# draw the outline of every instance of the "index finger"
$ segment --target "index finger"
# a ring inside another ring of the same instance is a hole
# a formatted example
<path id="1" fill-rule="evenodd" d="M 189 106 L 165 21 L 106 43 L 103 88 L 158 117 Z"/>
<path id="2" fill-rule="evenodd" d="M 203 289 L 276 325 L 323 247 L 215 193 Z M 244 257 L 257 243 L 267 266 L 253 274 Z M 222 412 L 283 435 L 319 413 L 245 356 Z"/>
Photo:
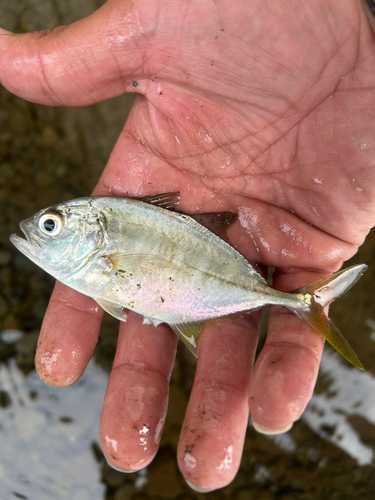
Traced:
<path id="1" fill-rule="evenodd" d="M 51 297 L 43 322 L 38 342 L 35 360 L 36 368 L 40 377 L 48 384 L 55 386 L 67 386 L 73 384 L 83 373 L 94 351 L 98 338 L 103 312 L 99 305 L 91 298 L 81 294 L 57 281 Z"/>

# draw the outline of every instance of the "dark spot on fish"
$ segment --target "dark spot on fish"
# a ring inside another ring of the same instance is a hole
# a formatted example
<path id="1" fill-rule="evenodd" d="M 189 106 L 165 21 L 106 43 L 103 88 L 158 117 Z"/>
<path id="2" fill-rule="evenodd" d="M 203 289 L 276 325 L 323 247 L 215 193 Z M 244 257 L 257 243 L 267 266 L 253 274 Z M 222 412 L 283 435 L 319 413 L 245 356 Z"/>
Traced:
<path id="1" fill-rule="evenodd" d="M 61 416 L 59 419 L 60 422 L 63 423 L 72 423 L 73 421 L 73 419 L 71 417 L 67 416 Z"/>
<path id="2" fill-rule="evenodd" d="M 162 92 L 158 93 L 161 95 L 162 95 Z"/>
<path id="3" fill-rule="evenodd" d="M 160 297 L 160 300 L 163 304 L 164 302 L 165 301 L 163 297 Z"/>
<path id="4" fill-rule="evenodd" d="M 133 81 L 132 84 L 133 87 L 137 87 L 138 83 L 135 81 Z"/>
<path id="5" fill-rule="evenodd" d="M 28 497 L 22 494 L 17 492 L 13 492 L 13 496 L 14 496 L 18 498 L 27 500 L 28 498 Z"/>

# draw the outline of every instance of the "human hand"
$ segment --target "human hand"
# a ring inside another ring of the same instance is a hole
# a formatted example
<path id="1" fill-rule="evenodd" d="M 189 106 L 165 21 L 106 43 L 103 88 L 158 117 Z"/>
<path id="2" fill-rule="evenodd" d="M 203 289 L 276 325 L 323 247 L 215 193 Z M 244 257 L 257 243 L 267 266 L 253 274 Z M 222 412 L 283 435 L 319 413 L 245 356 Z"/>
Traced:
<path id="1" fill-rule="evenodd" d="M 240 219 L 230 231 L 231 239 L 250 261 L 276 268 L 274 287 L 286 290 L 297 288 L 335 270 L 356 251 L 375 221 L 373 108 L 375 103 L 374 40 L 361 3 L 348 0 L 339 3 L 319 0 L 308 6 L 296 1 L 271 6 L 260 0 L 230 2 L 221 0 L 213 6 L 202 2 L 129 2 L 110 0 L 89 18 L 51 32 L 0 36 L 0 80 L 9 90 L 26 99 L 48 105 L 83 106 L 131 91 L 139 95 L 95 191 L 97 195 L 136 196 L 181 190 L 180 208 L 186 212 L 237 211 Z M 249 409 L 257 429 L 267 432 L 283 431 L 299 418 L 312 394 L 324 341 L 291 313 L 277 307 L 271 309 L 267 341 L 253 369 L 259 327 L 259 313 L 210 326 L 201 339 L 195 380 L 180 439 L 178 458 L 181 471 L 190 483 L 205 490 L 222 487 L 232 480 L 239 466 Z M 138 315 L 130 314 L 128 322 L 121 324 L 117 351 L 103 408 L 100 433 L 104 454 L 113 466 L 130 472 L 147 466 L 157 451 L 167 407 L 168 385 L 178 340 L 165 324 L 155 328 L 142 324 Z M 92 354 L 98 335 L 102 313 L 94 301 L 57 283 L 44 320 L 36 357 L 37 370 L 46 383 L 67 386 L 79 378 Z"/>

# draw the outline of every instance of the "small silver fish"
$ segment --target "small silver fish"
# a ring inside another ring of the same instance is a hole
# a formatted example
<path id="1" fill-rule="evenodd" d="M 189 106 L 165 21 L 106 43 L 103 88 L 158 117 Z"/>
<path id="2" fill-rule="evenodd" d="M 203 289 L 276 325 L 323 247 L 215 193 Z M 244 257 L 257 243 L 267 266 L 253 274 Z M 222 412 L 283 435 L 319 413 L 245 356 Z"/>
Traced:
<path id="1" fill-rule="evenodd" d="M 225 240 L 225 230 L 235 219 L 237 215 L 225 212 L 190 216 L 172 210 L 179 200 L 179 193 L 168 193 L 140 199 L 105 197 L 88 197 L 62 203 L 40 211 L 19 224 L 27 240 L 13 234 L 10 238 L 11 242 L 32 261 L 66 285 L 95 299 L 104 310 L 120 320 L 126 321 L 126 308 L 143 315 L 145 324 L 167 323 L 192 352 L 196 353 L 197 340 L 205 321 L 226 317 L 237 312 L 254 310 L 270 304 L 285 306 L 297 315 L 326 339 L 349 361 L 357 367 L 363 369 L 361 362 L 338 329 L 324 313 L 323 308 L 350 288 L 361 276 L 366 269 L 366 265 L 353 266 L 290 293 L 283 292 L 273 289 L 250 262 Z"/>

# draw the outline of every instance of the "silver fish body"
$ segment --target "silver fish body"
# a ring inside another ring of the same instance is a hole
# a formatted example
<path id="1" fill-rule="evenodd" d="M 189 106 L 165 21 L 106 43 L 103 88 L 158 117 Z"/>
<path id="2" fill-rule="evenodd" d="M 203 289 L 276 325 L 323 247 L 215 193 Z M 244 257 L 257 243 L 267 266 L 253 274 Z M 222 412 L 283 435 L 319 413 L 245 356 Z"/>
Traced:
<path id="1" fill-rule="evenodd" d="M 66 202 L 41 211 L 20 224 L 27 241 L 13 234 L 10 239 L 20 251 L 60 281 L 82 293 L 92 297 L 109 313 L 121 320 L 126 320 L 126 308 L 143 315 L 145 323 L 168 323 L 191 350 L 195 351 L 197 338 L 203 322 L 238 312 L 256 309 L 268 304 L 275 304 L 287 307 L 319 331 L 306 317 L 312 317 L 312 298 L 315 294 L 308 290 L 299 290 L 294 293 L 286 293 L 273 289 L 254 267 L 230 244 L 206 227 L 207 217 L 202 218 L 204 226 L 193 217 L 164 208 L 158 205 L 158 199 L 147 198 L 147 202 L 138 199 L 106 197 L 88 197 Z M 337 296 L 325 278 L 324 286 L 315 297 L 313 310 L 318 303 L 320 310 Z M 347 289 L 361 276 L 366 266 L 356 266 L 340 278 L 341 288 L 343 283 Z M 329 335 L 319 332 L 329 340 Z M 170 195 L 171 206 L 175 201 Z"/>

